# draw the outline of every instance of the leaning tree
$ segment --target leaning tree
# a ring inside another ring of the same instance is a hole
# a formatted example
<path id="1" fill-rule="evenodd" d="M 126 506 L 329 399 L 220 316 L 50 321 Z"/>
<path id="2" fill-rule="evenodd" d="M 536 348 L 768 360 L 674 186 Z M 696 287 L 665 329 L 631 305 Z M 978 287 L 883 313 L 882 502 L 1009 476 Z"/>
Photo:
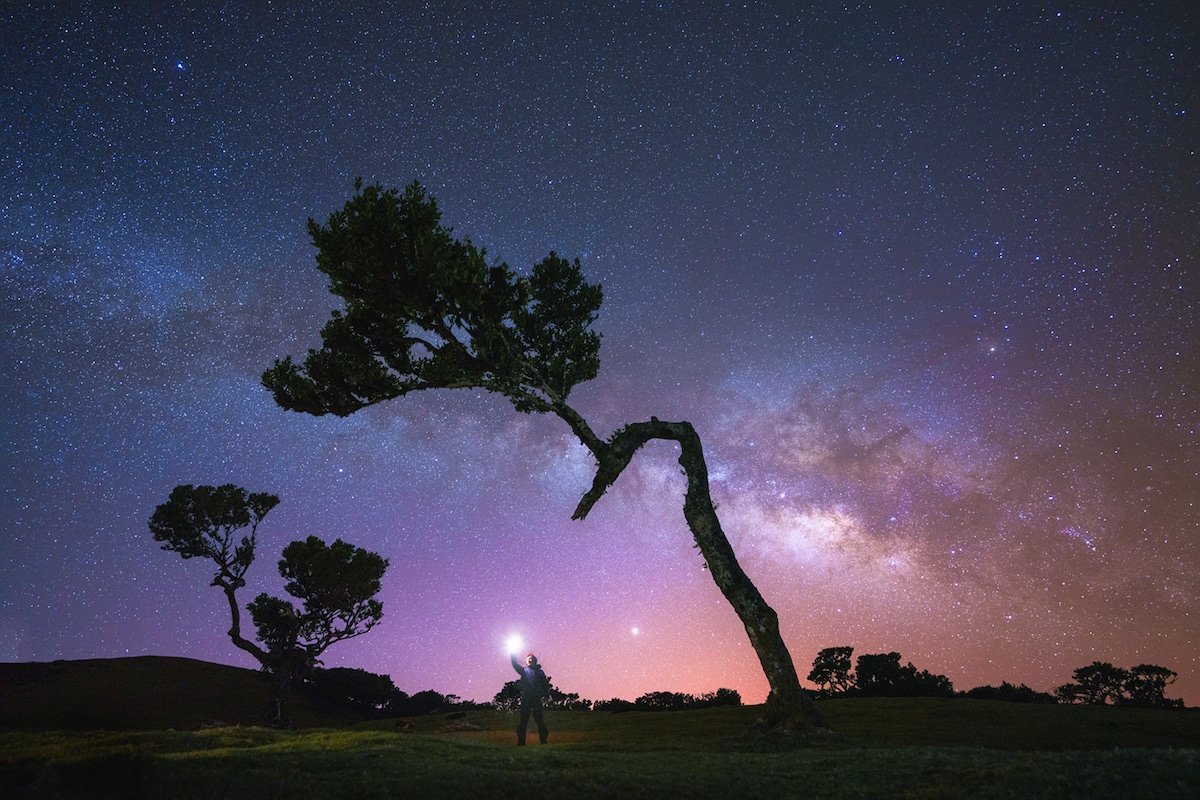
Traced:
<path id="1" fill-rule="evenodd" d="M 678 442 L 687 484 L 682 512 L 717 585 L 741 619 L 770 685 L 765 725 L 804 732 L 824 723 L 799 681 L 792 658 L 779 633 L 778 617 L 740 566 L 723 531 L 710 494 L 707 467 L 699 437 L 690 422 L 644 421 L 629 423 L 604 440 L 567 401 L 573 388 L 598 374 L 600 335 L 592 328 L 602 301 L 601 287 L 586 282 L 578 260 L 568 261 L 552 252 L 522 276 L 503 263 L 487 264 L 484 252 L 443 226 L 437 203 L 415 182 L 401 192 L 356 181 L 353 197 L 324 224 L 308 221 L 318 269 L 328 277 L 330 291 L 345 303 L 321 329 L 322 348 L 309 350 L 301 365 L 286 356 L 265 373 L 262 380 L 282 408 L 317 415 L 345 415 L 419 389 L 480 388 L 505 395 L 520 413 L 551 413 L 559 416 L 596 459 L 594 482 L 573 511 L 573 519 L 583 519 L 644 444 L 657 438 Z"/>
<path id="2" fill-rule="evenodd" d="M 366 633 L 382 619 L 382 605 L 376 598 L 388 562 L 377 554 L 336 539 L 331 546 L 314 536 L 287 544 L 277 565 L 288 593 L 302 602 L 299 610 L 288 600 L 261 593 L 247 606 L 261 646 L 243 637 L 237 591 L 246 584 L 245 575 L 254 558 L 257 528 L 266 514 L 278 504 L 279 498 L 267 493 L 251 493 L 230 483 L 219 487 L 176 485 L 166 502 L 156 507 L 148 526 L 164 550 L 177 552 L 184 559 L 199 557 L 212 561 L 216 568 L 211 584 L 225 592 L 231 615 L 230 637 L 234 645 L 251 655 L 275 679 L 268 719 L 278 725 L 291 725 L 288 710 L 291 689 L 319 663 L 319 657 L 334 643 Z"/>

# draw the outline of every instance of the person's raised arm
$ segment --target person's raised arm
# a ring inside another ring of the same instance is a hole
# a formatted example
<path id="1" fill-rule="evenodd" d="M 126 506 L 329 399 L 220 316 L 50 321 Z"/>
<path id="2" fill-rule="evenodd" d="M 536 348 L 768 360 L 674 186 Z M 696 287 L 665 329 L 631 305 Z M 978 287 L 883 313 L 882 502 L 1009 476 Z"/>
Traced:
<path id="1" fill-rule="evenodd" d="M 515 655 L 510 655 L 510 660 L 514 670 L 522 677 L 526 676 L 524 670 L 517 660 Z"/>

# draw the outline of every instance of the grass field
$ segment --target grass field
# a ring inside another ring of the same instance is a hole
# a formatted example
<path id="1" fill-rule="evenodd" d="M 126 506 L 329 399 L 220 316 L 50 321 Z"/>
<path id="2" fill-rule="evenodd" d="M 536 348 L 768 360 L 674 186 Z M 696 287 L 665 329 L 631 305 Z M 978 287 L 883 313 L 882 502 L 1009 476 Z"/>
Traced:
<path id="1" fill-rule="evenodd" d="M 30 698 L 46 696 L 55 683 L 43 674 L 34 690 L 28 680 L 9 685 L 8 718 L 0 721 L 0 798 L 214 798 L 591 797 L 640 798 L 707 797 L 886 798 L 1190 798 L 1200 797 L 1200 714 L 1191 711 L 1031 705 L 957 699 L 854 699 L 822 702 L 821 707 L 838 736 L 806 747 L 777 748 L 746 735 L 758 709 L 749 707 L 662 713 L 550 712 L 551 740 L 547 746 L 515 747 L 514 713 L 483 710 L 405 720 L 327 723 L 330 727 L 285 732 L 250 726 L 189 730 L 46 730 L 40 719 L 13 717 L 12 708 L 29 709 Z M 187 714 L 164 699 L 158 711 L 127 709 L 132 718 Z M 193 685 L 189 702 L 212 698 Z M 202 671 L 197 662 L 171 668 Z M 235 684 L 246 676 L 220 673 Z M 209 715 L 209 706 L 188 713 Z"/>

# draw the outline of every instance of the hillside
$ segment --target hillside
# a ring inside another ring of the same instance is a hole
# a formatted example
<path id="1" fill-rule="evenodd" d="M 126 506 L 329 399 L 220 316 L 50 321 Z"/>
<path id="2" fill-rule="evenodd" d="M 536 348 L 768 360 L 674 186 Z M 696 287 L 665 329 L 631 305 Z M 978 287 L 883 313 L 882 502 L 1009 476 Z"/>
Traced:
<path id="1" fill-rule="evenodd" d="M 268 678 L 257 671 L 186 658 L 144 656 L 127 658 L 25 663 L 0 663 L 0 728 L 54 730 L 113 730 L 192 729 L 218 722 L 228 725 L 260 725 L 272 689 Z M 362 719 L 351 712 L 315 704 L 306 696 L 294 699 L 293 715 L 299 727 L 327 726 L 353 723 Z"/>
<path id="2" fill-rule="evenodd" d="M 141 657 L 36 663 L 0 663 L 0 730 L 192 730 L 214 724 L 260 726 L 270 693 L 270 679 L 256 671 L 185 658 L 145 656 Z M 1124 747 L 1200 747 L 1200 711 L 1026 704 L 979 700 L 915 698 L 848 698 L 819 703 L 831 726 L 849 741 L 876 746 L 978 746 L 1005 749 L 1055 750 Z M 612 713 L 550 711 L 557 742 L 609 737 L 647 748 L 673 739 L 682 742 L 745 730 L 760 712 L 755 706 L 700 711 Z M 382 730 L 406 729 L 434 733 L 448 723 L 442 714 L 415 721 L 368 720 L 360 713 L 301 694 L 293 699 L 293 716 L 299 728 L 357 726 Z M 515 726 L 513 713 L 470 710 L 468 720 L 483 731 L 467 735 L 507 743 Z"/>

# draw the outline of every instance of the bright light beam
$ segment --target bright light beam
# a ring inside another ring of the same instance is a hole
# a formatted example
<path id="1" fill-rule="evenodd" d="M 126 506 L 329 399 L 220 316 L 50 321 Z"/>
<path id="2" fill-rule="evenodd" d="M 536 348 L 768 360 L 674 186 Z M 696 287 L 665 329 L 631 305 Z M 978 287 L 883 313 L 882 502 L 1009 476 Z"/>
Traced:
<path id="1" fill-rule="evenodd" d="M 525 643 L 523 637 L 518 634 L 513 634 L 508 636 L 505 642 L 505 650 L 508 655 L 514 656 L 525 650 Z"/>

